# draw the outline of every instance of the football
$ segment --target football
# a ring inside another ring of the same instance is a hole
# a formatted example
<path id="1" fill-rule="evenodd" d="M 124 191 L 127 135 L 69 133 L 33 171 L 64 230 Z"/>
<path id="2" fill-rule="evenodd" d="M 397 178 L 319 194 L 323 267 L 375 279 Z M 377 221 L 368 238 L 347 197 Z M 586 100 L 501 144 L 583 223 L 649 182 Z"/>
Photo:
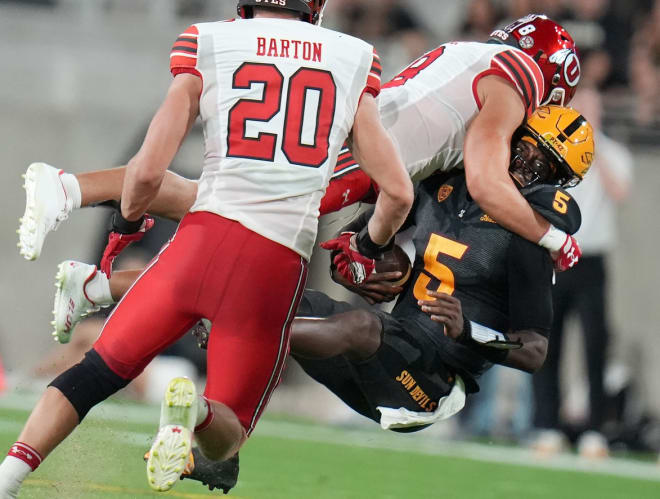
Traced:
<path id="1" fill-rule="evenodd" d="M 377 260 L 375 264 L 375 268 L 374 272 L 378 273 L 399 271 L 403 274 L 401 278 L 390 282 L 395 286 L 401 286 L 405 284 L 411 275 L 411 263 L 405 251 L 399 246 L 395 245 L 392 250 L 386 252 L 381 260 Z"/>

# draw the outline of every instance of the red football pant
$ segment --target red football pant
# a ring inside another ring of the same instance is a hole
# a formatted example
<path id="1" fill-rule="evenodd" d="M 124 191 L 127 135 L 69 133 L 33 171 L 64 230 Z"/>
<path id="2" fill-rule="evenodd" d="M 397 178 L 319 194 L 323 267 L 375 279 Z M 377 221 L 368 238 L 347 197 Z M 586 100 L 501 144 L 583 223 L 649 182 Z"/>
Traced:
<path id="1" fill-rule="evenodd" d="M 297 253 L 246 228 L 237 222 L 208 212 L 195 212 L 184 217 L 174 237 L 153 260 L 110 315 L 94 347 L 111 369 L 125 379 L 134 379 L 155 356 L 180 338 L 203 316 L 213 322 L 208 345 L 206 397 L 224 404 L 233 410 L 249 435 L 266 405 L 272 392 L 279 382 L 289 347 L 289 330 L 305 284 L 308 263 Z"/>

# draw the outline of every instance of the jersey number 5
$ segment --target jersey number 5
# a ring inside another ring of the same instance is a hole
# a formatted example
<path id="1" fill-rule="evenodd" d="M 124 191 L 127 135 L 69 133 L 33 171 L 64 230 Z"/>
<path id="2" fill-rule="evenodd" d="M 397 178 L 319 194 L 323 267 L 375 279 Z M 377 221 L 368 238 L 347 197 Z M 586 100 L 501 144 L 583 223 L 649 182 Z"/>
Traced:
<path id="1" fill-rule="evenodd" d="M 436 291 L 440 293 L 453 294 L 455 287 L 455 278 L 451 269 L 438 261 L 438 255 L 443 254 L 448 255 L 459 260 L 463 258 L 468 246 L 448 238 L 436 234 L 432 234 L 424 254 L 424 271 L 420 273 L 418 278 L 415 283 L 413 292 L 416 299 L 421 300 L 433 300 L 435 299 L 427 294 L 428 289 L 427 287 L 431 281 L 431 276 L 441 282 Z"/>
<path id="2" fill-rule="evenodd" d="M 329 138 L 334 120 L 336 101 L 336 86 L 331 72 L 310 68 L 301 68 L 290 77 L 286 91 L 286 104 L 281 148 L 289 163 L 310 167 L 319 167 L 328 159 Z M 274 118 L 281 110 L 284 93 L 284 77 L 274 64 L 244 63 L 234 72 L 232 89 L 248 89 L 257 84 L 263 85 L 261 99 L 239 99 L 230 110 L 228 116 L 228 143 L 227 156 L 274 162 L 278 134 L 261 132 L 255 137 L 246 137 L 246 121 L 267 122 Z"/>

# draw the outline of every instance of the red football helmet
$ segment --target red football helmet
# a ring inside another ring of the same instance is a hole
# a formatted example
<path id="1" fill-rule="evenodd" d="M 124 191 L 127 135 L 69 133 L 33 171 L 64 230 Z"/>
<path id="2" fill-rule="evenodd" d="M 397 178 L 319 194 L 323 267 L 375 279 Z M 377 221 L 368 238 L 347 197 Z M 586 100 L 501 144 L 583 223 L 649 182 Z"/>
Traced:
<path id="1" fill-rule="evenodd" d="M 321 24 L 322 15 L 326 0 L 239 0 L 237 6 L 237 11 L 240 18 L 249 18 L 253 17 L 252 7 L 256 6 L 286 9 L 296 11 L 301 14 L 301 20 L 317 25 Z"/>
<path id="2" fill-rule="evenodd" d="M 491 40 L 511 45 L 522 50 L 536 61 L 544 75 L 545 85 L 545 91 L 542 104 L 553 104 L 564 106 L 568 104 L 573 96 L 580 78 L 580 65 L 575 43 L 570 35 L 563 27 L 551 20 L 547 16 L 538 14 L 531 14 L 513 22 L 505 27 L 491 33 Z"/>

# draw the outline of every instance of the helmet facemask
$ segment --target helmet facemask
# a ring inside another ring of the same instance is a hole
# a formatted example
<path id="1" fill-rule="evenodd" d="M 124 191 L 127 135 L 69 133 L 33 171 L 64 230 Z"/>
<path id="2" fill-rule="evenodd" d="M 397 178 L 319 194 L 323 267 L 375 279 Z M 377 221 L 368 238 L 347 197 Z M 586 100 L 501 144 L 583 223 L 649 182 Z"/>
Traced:
<path id="1" fill-rule="evenodd" d="M 556 164 L 543 148 L 539 146 L 537 141 L 532 137 L 522 132 L 512 143 L 511 159 L 509 169 L 509 173 L 515 183 L 520 189 L 532 186 L 538 184 L 547 184 L 556 185 L 557 181 L 555 177 L 557 172 Z"/>

